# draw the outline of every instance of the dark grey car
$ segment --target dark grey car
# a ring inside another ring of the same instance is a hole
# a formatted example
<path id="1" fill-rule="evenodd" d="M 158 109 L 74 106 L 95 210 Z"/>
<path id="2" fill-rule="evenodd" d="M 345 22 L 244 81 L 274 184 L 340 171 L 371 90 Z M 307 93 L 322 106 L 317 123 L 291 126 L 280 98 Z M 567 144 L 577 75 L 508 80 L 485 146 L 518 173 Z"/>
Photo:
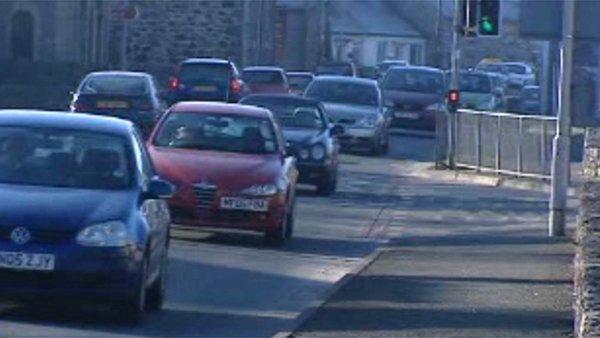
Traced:
<path id="1" fill-rule="evenodd" d="M 381 154 L 387 152 L 389 144 L 389 126 L 392 118 L 383 107 L 382 96 L 376 81 L 359 78 L 340 76 L 318 76 L 307 88 L 304 95 L 322 102 L 332 122 L 344 127 L 344 134 L 339 137 L 342 149 L 357 148 L 366 148 L 373 154 Z"/>

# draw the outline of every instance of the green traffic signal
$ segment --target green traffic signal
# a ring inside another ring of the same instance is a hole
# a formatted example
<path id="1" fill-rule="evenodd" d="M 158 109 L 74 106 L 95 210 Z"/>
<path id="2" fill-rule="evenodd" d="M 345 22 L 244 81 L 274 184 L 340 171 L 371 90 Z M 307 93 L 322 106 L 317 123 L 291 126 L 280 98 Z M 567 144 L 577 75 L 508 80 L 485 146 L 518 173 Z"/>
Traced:
<path id="1" fill-rule="evenodd" d="M 480 26 L 482 31 L 488 33 L 490 33 L 494 31 L 494 26 L 489 17 L 483 17 L 481 20 Z"/>

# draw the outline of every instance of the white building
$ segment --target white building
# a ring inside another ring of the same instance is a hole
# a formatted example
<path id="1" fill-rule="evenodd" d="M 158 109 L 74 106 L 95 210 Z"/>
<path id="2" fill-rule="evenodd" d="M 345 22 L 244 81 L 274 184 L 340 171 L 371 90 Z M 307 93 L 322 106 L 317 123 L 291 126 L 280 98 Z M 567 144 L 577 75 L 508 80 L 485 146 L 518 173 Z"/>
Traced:
<path id="1" fill-rule="evenodd" d="M 384 0 L 352 0 L 348 1 L 330 1 L 331 44 L 333 59 L 340 61 L 352 61 L 363 66 L 375 66 L 384 59 L 401 59 L 415 65 L 424 64 L 426 43 L 425 38 L 403 18 L 395 6 Z"/>

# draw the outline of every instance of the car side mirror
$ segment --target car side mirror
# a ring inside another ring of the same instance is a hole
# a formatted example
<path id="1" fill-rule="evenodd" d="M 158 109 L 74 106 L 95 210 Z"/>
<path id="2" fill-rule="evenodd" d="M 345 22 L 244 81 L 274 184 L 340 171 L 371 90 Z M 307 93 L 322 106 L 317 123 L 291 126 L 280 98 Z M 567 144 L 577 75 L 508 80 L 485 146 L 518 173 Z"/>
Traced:
<path id="1" fill-rule="evenodd" d="M 175 192 L 175 186 L 169 182 L 161 179 L 157 177 L 151 179 L 147 187 L 147 190 L 145 194 L 148 198 L 154 198 L 167 199 L 172 197 Z"/>
<path id="2" fill-rule="evenodd" d="M 331 137 L 332 136 L 338 136 L 343 135 L 345 131 L 343 126 L 338 124 L 336 125 L 334 125 L 330 130 Z"/>

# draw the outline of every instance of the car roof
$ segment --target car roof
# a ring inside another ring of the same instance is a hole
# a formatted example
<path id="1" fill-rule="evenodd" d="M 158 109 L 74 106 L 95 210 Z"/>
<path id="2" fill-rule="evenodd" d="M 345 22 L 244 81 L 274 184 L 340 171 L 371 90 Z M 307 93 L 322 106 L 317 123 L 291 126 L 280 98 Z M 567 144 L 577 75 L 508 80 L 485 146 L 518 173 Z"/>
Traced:
<path id="1" fill-rule="evenodd" d="M 282 101 L 286 101 L 301 104 L 301 103 L 312 104 L 316 105 L 320 103 L 320 101 L 310 98 L 295 95 L 287 94 L 252 94 L 243 98 L 240 102 L 244 102 L 248 100 L 256 99 L 277 100 Z"/>
<path id="2" fill-rule="evenodd" d="M 0 110 L 0 126 L 21 126 L 26 127 L 49 128 L 77 130 L 124 136 L 130 135 L 134 129 L 133 123 L 129 121 L 112 117 L 102 116 L 80 113 L 76 113 L 60 111 L 49 111 L 18 109 L 7 109 L 5 110 Z"/>
<path id="3" fill-rule="evenodd" d="M 405 66 L 393 66 L 389 68 L 388 72 L 394 70 L 418 70 L 428 72 L 438 73 L 442 73 L 444 72 L 440 69 L 432 67 L 424 66 L 420 66 L 409 65 Z"/>
<path id="4" fill-rule="evenodd" d="M 363 78 L 349 76 L 333 75 L 320 75 L 316 77 L 315 76 L 315 80 L 331 82 L 340 82 L 351 83 L 362 84 L 373 85 L 377 86 L 377 81 L 375 80 Z"/>
<path id="5" fill-rule="evenodd" d="M 105 76 L 110 75 L 117 76 L 121 76 L 142 77 L 151 77 L 151 75 L 147 73 L 143 72 L 122 71 L 95 71 L 97 72 L 92 72 L 87 75 L 90 76 L 98 76 L 100 75 Z"/>
<path id="6" fill-rule="evenodd" d="M 284 69 L 280 67 L 272 66 L 250 66 L 244 68 L 243 71 L 275 71 L 285 73 Z"/>
<path id="7" fill-rule="evenodd" d="M 203 113 L 246 116 L 267 118 L 271 116 L 270 112 L 263 108 L 256 107 L 239 104 L 212 102 L 189 101 L 185 102 L 181 102 L 177 103 L 170 108 L 169 112 Z"/>
<path id="8" fill-rule="evenodd" d="M 211 58 L 190 58 L 185 60 L 180 64 L 219 64 L 226 65 L 231 63 L 231 61 L 225 59 Z"/>

